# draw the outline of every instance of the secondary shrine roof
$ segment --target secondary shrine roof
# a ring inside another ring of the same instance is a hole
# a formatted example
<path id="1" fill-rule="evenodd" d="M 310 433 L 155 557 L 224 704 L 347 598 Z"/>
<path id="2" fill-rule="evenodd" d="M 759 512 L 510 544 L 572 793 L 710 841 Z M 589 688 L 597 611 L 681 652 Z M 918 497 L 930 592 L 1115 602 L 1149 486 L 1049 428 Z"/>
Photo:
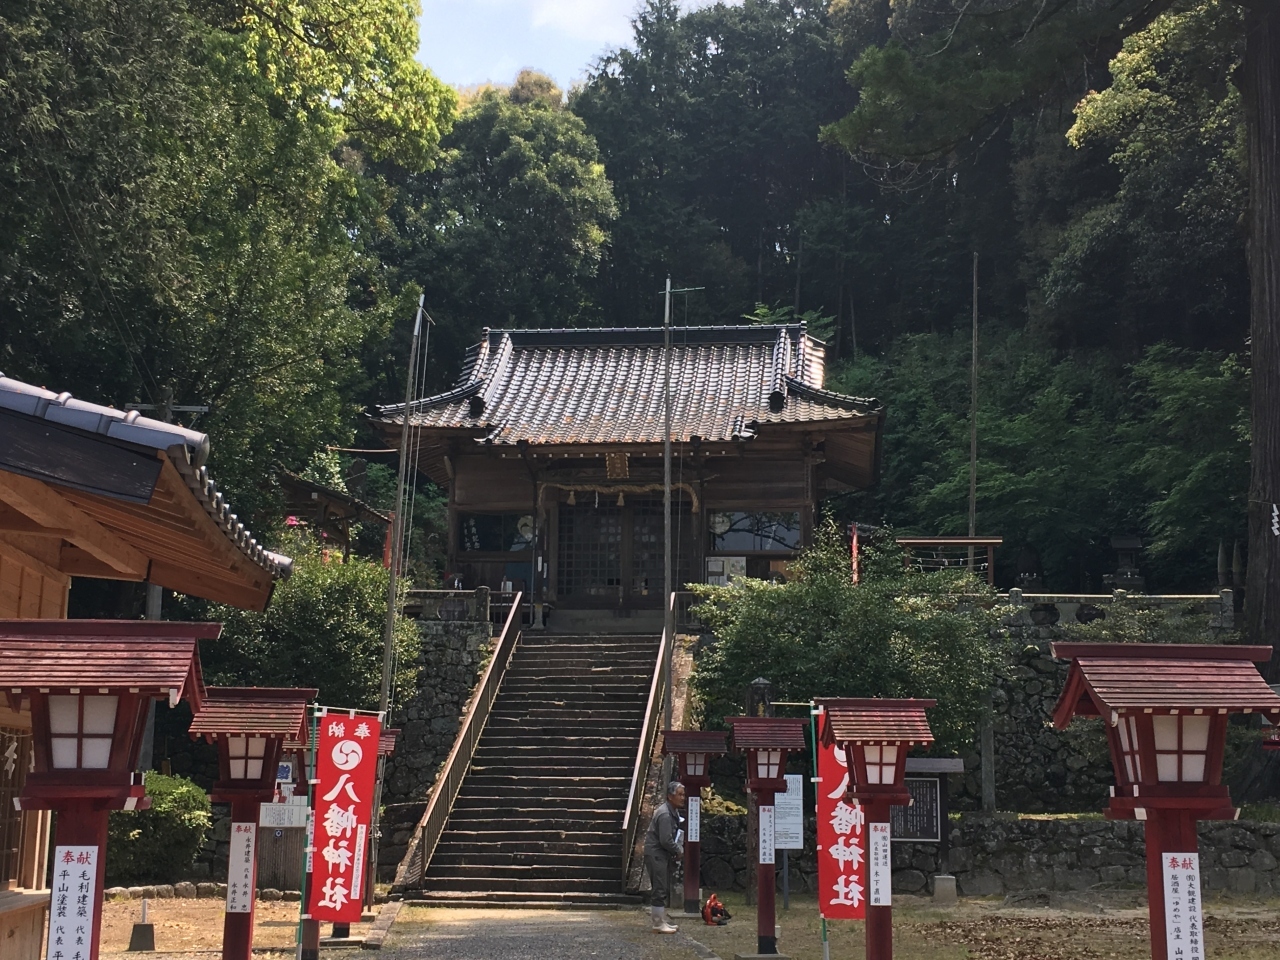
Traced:
<path id="1" fill-rule="evenodd" d="M 203 690 L 197 640 L 217 638 L 221 631 L 221 624 L 154 621 L 89 620 L 0 620 L 0 691 L 13 696 L 36 689 L 54 693 L 81 692 L 88 693 L 130 691 L 167 696 L 172 705 L 185 696 L 198 712 Z"/>
<path id="2" fill-rule="evenodd" d="M 825 743 L 838 742 L 931 744 L 934 739 L 924 710 L 937 705 L 935 700 L 915 699 L 842 698 L 815 700 L 818 705 L 825 708 L 826 722 L 823 726 L 823 739 Z"/>
<path id="3" fill-rule="evenodd" d="M 1072 661 L 1064 688 L 1054 713 L 1054 725 L 1060 728 L 1067 726 L 1073 716 L 1104 716 L 1112 712 L 1215 712 L 1219 713 L 1264 712 L 1273 717 L 1280 715 L 1280 698 L 1265 682 L 1254 663 L 1269 661 L 1272 648 L 1264 646 L 1173 644 L 1057 643 L 1051 646 L 1053 656 Z"/>
<path id="4" fill-rule="evenodd" d="M 203 433 L 31 385 L 0 374 L 0 503 L 6 516 L 0 524 L 0 534 L 57 536 L 71 545 L 60 573 L 156 583 L 176 591 L 258 610 L 265 608 L 276 580 L 290 576 L 293 562 L 258 543 L 219 490 L 205 465 L 211 444 Z"/>
<path id="5" fill-rule="evenodd" d="M 453 390 L 412 403 L 409 420 L 416 427 L 476 431 L 482 444 L 572 444 L 661 443 L 664 438 L 664 353 L 662 328 L 606 328 L 602 329 L 486 330 L 484 339 L 468 351 L 460 379 Z M 824 346 L 796 325 L 673 327 L 671 360 L 672 435 L 676 443 L 750 440 L 763 425 L 828 423 L 878 426 L 883 409 L 877 401 L 824 391 Z M 380 407 L 378 421 L 395 428 L 404 422 L 404 404 Z"/>
<path id="6" fill-rule="evenodd" d="M 318 690 L 305 688 L 247 688 L 209 687 L 189 729 L 191 736 L 215 739 L 219 736 L 278 736 L 290 741 L 307 742 L 307 703 L 317 696 Z"/>
<path id="7" fill-rule="evenodd" d="M 726 732 L 702 731 L 663 731 L 662 753 L 712 753 L 723 754 L 727 752 L 727 736 Z"/>
<path id="8" fill-rule="evenodd" d="M 808 720 L 793 718 L 750 717 L 731 717 L 726 719 L 732 730 L 732 741 L 734 750 L 766 749 L 803 750 L 807 744 L 806 732 L 808 725 Z"/>

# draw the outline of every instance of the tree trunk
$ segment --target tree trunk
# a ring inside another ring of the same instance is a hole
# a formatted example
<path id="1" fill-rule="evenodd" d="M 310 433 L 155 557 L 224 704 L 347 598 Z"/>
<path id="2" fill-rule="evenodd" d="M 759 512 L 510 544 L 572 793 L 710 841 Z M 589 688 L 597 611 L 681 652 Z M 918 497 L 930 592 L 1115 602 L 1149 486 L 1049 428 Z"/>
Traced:
<path id="1" fill-rule="evenodd" d="M 1273 504 L 1280 504 L 1280 14 L 1273 3 L 1259 3 L 1248 8 L 1246 50 L 1242 76 L 1248 136 L 1250 186 L 1248 256 L 1251 284 L 1252 378 L 1252 432 L 1246 620 L 1249 640 L 1270 645 L 1280 639 L 1280 538 L 1271 532 Z M 1273 656 L 1266 672 L 1269 682 L 1280 682 L 1280 651 Z"/>

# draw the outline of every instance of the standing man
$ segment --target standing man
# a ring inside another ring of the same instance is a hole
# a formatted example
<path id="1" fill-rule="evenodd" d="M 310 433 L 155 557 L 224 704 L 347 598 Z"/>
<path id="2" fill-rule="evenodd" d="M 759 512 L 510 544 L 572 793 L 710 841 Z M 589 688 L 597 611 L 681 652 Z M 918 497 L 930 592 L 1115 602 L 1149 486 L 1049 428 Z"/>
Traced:
<path id="1" fill-rule="evenodd" d="M 679 810 L 685 805 L 685 788 L 679 781 L 671 781 L 667 787 L 665 802 L 655 811 L 646 835 L 644 847 L 645 864 L 650 876 L 652 891 L 652 923 L 654 933 L 675 934 L 679 928 L 668 922 L 665 915 L 666 905 L 669 898 L 671 878 L 674 865 L 683 859 L 683 832 L 680 827 Z"/>

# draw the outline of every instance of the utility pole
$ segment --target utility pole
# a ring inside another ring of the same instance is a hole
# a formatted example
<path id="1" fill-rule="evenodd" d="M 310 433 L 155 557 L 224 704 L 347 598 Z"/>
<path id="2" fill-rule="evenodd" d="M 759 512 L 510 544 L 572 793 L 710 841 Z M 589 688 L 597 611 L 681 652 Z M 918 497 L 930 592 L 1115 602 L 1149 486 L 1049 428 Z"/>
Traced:
<path id="1" fill-rule="evenodd" d="M 663 380 L 664 438 L 663 454 L 664 498 L 664 584 L 663 603 L 666 646 L 663 665 L 665 690 L 664 729 L 671 729 L 673 713 L 673 654 L 675 621 L 672 603 L 673 585 L 672 500 L 671 480 L 672 466 L 671 354 L 671 279 L 668 275 L 665 286 L 663 330 L 664 334 Z M 664 783 L 670 779 L 669 762 L 664 764 Z"/>
<path id="2" fill-rule="evenodd" d="M 126 410 L 143 412 L 152 411 L 157 414 L 157 418 L 166 423 L 173 423 L 173 414 L 177 412 L 192 413 L 207 413 L 210 408 L 206 405 L 174 405 L 173 400 L 173 387 L 165 386 L 161 392 L 161 400 L 160 404 L 132 403 L 126 404 Z M 162 589 L 158 584 L 148 583 L 146 588 L 145 619 L 159 621 L 162 617 Z"/>
<path id="3" fill-rule="evenodd" d="M 971 394 L 969 481 L 969 498 L 968 537 L 976 537 L 976 493 L 978 430 L 978 275 L 979 254 L 975 251 L 973 255 L 972 300 Z M 974 566 L 974 547 L 969 547 L 969 566 L 971 573 Z"/>
<path id="4" fill-rule="evenodd" d="M 411 518 L 405 517 L 405 493 L 409 472 L 408 456 L 411 407 L 414 391 L 424 307 L 425 294 L 420 294 L 412 338 L 407 376 L 404 411 L 400 441 L 395 508 L 392 518 L 392 531 L 386 617 L 384 625 L 384 646 L 379 705 L 383 726 L 389 725 L 389 699 L 394 662 L 395 634 L 401 556 L 406 524 Z M 372 905 L 373 884 L 376 877 L 380 832 L 380 810 L 385 774 L 386 758 L 379 755 L 369 840 L 366 890 L 359 893 L 366 896 L 366 905 Z"/>

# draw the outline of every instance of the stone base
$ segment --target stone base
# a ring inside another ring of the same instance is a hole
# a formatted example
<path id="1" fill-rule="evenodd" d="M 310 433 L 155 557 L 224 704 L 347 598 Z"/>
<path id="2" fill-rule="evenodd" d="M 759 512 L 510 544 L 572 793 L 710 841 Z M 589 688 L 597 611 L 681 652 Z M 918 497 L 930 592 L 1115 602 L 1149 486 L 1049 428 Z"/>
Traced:
<path id="1" fill-rule="evenodd" d="M 131 952 L 155 952 L 155 939 L 154 924 L 149 923 L 135 923 L 132 928 L 129 946 L 127 950 Z"/>
<path id="2" fill-rule="evenodd" d="M 946 907 L 955 906 L 957 902 L 957 895 L 956 880 L 954 876 L 938 874 L 934 878 L 933 904 L 937 906 Z"/>

